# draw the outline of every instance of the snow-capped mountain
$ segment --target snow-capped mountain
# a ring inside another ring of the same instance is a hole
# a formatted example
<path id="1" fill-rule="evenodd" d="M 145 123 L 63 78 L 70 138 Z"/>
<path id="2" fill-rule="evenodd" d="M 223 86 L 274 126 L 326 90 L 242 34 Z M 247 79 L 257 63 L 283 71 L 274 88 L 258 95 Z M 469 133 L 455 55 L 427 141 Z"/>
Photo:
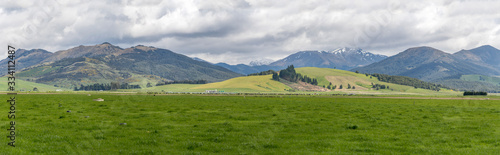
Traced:
<path id="1" fill-rule="evenodd" d="M 335 50 L 329 51 L 304 51 L 298 52 L 278 61 L 271 63 L 270 66 L 283 66 L 292 65 L 292 64 L 296 67 L 311 67 L 334 68 L 348 70 L 352 68 L 358 67 L 370 64 L 387 58 L 387 56 L 370 53 L 363 50 L 359 48 L 340 48 Z"/>
<path id="2" fill-rule="evenodd" d="M 374 59 L 376 59 L 382 56 L 382 57 L 386 58 L 386 56 L 375 54 L 368 52 L 367 52 L 360 48 L 351 48 L 343 47 L 345 48 L 340 48 L 332 51 L 328 51 L 328 53 L 331 53 L 336 55 L 340 55 L 346 57 L 350 56 L 351 55 L 360 56 L 361 59 L 370 61 L 378 61 Z"/>
<path id="3" fill-rule="evenodd" d="M 250 63 L 250 65 L 239 64 L 237 65 L 230 65 L 222 63 L 216 64 L 216 65 L 224 67 L 234 72 L 245 74 L 255 73 L 268 70 L 270 69 L 275 70 L 285 69 L 288 65 L 293 65 L 296 67 L 310 67 L 333 68 L 347 70 L 357 67 L 365 66 L 366 65 L 383 60 L 388 57 L 387 56 L 370 53 L 363 50 L 359 48 L 340 48 L 330 51 L 301 51 L 288 56 L 286 58 L 270 63 L 263 63 L 259 61 L 255 61 Z"/>
<path id="4" fill-rule="evenodd" d="M 209 64 L 214 64 L 203 59 L 196 57 L 191 57 L 192 59 L 197 61 L 211 63 Z"/>
<path id="5" fill-rule="evenodd" d="M 250 66 L 259 66 L 268 65 L 272 63 L 273 62 L 274 62 L 273 60 L 269 59 L 258 59 L 260 60 L 255 60 L 250 62 L 249 65 Z"/>

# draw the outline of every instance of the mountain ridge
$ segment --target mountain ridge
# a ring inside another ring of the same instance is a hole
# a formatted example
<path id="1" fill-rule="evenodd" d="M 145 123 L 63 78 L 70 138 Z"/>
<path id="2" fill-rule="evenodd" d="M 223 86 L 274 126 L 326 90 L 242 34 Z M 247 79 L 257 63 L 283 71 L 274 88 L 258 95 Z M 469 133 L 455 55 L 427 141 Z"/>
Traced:
<path id="1" fill-rule="evenodd" d="M 351 69 L 351 71 L 358 71 L 364 73 L 375 73 L 413 77 L 425 81 L 441 84 L 452 83 L 446 80 L 453 80 L 454 88 L 467 89 L 457 84 L 461 76 L 466 75 L 476 75 L 474 74 L 490 76 L 500 75 L 500 69 L 495 65 L 500 65 L 498 61 L 500 58 L 500 50 L 488 45 L 485 45 L 480 47 L 469 50 L 464 50 L 451 54 L 431 47 L 423 46 L 410 48 L 393 56 L 387 58 L 381 61 L 362 67 Z M 461 81 L 466 85 L 472 85 L 465 81 Z"/>
<path id="2" fill-rule="evenodd" d="M 359 48 L 340 48 L 330 51 L 300 51 L 290 55 L 284 58 L 271 63 L 267 65 L 247 65 L 243 64 L 231 65 L 224 63 L 219 63 L 215 65 L 224 67 L 238 73 L 243 74 L 248 74 L 255 73 L 268 70 L 278 70 L 285 69 L 288 65 L 293 65 L 296 67 L 311 67 L 330 68 L 334 68 L 346 70 L 353 68 L 370 64 L 381 60 L 387 58 L 387 56 L 367 52 Z"/>
<path id="3" fill-rule="evenodd" d="M 108 43 L 105 43 L 92 46 L 80 46 L 56 52 L 51 54 L 37 64 L 18 69 L 21 73 L 17 73 L 20 79 L 31 80 L 47 84 L 64 86 L 67 88 L 82 84 L 105 83 L 116 81 L 129 83 L 146 82 L 155 82 L 179 80 L 206 80 L 210 82 L 220 81 L 240 76 L 240 75 L 222 67 L 213 65 L 207 62 L 198 61 L 184 55 L 173 52 L 169 50 L 148 46 L 139 45 L 124 49 Z"/>

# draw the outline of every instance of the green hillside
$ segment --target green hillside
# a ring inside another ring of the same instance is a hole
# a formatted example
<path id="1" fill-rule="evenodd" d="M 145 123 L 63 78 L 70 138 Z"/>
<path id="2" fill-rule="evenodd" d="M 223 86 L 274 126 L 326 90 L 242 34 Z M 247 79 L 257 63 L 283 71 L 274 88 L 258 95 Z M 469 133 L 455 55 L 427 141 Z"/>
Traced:
<path id="1" fill-rule="evenodd" d="M 146 87 L 142 89 L 138 90 L 136 89 L 122 90 L 125 91 L 135 91 L 150 92 L 148 91 L 157 92 L 197 92 L 199 91 L 191 88 L 196 87 L 202 84 L 169 84 L 167 85 L 158 86 L 150 87 Z"/>
<path id="2" fill-rule="evenodd" d="M 36 87 L 38 90 L 39 91 L 43 92 L 44 91 L 56 91 L 57 89 L 64 90 L 68 90 L 70 89 L 61 88 L 48 85 L 44 84 L 27 81 L 16 79 L 16 89 L 20 91 L 25 91 L 32 90 Z M 7 91 L 8 87 L 7 82 L 8 82 L 7 77 L 0 77 L 0 91 Z"/>
<path id="3" fill-rule="evenodd" d="M 199 61 L 183 55 L 175 53 L 169 50 L 143 46 L 137 46 L 125 49 L 120 48 L 107 43 L 102 44 L 93 46 L 81 46 L 66 50 L 57 52 L 52 56 L 42 61 L 47 63 L 45 63 L 25 68 L 17 73 L 17 77 L 27 81 L 34 81 L 41 83 L 72 89 L 76 86 L 93 84 L 98 83 L 105 83 L 116 82 L 141 85 L 141 87 L 145 87 L 149 83 L 154 84 L 160 82 L 172 80 L 174 81 L 187 80 L 206 80 L 210 82 L 217 82 L 240 76 L 242 75 L 230 71 L 222 67 Z"/>
<path id="4" fill-rule="evenodd" d="M 328 86 L 330 82 L 334 85 L 338 86 L 343 85 L 343 89 L 338 88 L 332 91 L 322 92 L 320 93 L 333 94 L 344 93 L 367 94 L 388 94 L 419 95 L 458 95 L 461 93 L 443 89 L 439 92 L 425 89 L 415 89 L 414 87 L 395 84 L 379 81 L 377 78 L 355 73 L 349 71 L 325 68 L 307 67 L 302 68 L 296 68 L 296 72 L 318 80 L 318 86 Z M 173 92 L 204 92 L 207 90 L 214 90 L 226 92 L 287 92 L 288 89 L 293 89 L 281 82 L 272 80 L 272 75 L 264 75 L 262 76 L 253 76 L 239 77 L 216 83 L 200 84 L 175 84 L 151 87 L 140 90 L 140 91 Z M 372 88 L 372 83 L 382 85 L 389 86 L 389 89 L 381 89 L 377 90 Z M 348 84 L 357 87 L 354 89 L 347 89 Z"/>
<path id="5" fill-rule="evenodd" d="M 450 90 L 442 90 L 439 92 L 434 91 L 425 89 L 415 89 L 414 87 L 382 82 L 375 78 L 369 78 L 371 77 L 364 74 L 360 74 L 348 71 L 326 68 L 306 67 L 301 68 L 296 68 L 296 72 L 309 77 L 316 78 L 319 86 L 328 86 L 330 82 L 334 85 L 337 85 L 337 89 L 334 91 L 340 91 L 356 93 L 372 93 L 379 94 L 377 93 L 392 94 L 455 94 L 457 93 Z M 389 89 L 384 89 L 376 90 L 372 89 L 372 83 L 376 84 L 389 86 Z M 355 89 L 346 89 L 348 84 L 357 88 Z M 339 85 L 343 85 L 343 89 L 338 89 Z"/>
<path id="6" fill-rule="evenodd" d="M 260 76 L 250 76 L 240 77 L 234 78 L 220 82 L 204 84 L 173 84 L 158 86 L 150 87 L 138 90 L 137 89 L 123 90 L 124 91 L 132 91 L 151 92 L 149 91 L 158 92 L 204 92 L 207 90 L 216 90 L 219 92 L 224 92 L 228 93 L 235 92 L 286 92 L 285 89 L 291 89 L 290 87 L 277 81 L 272 80 L 272 75 L 262 75 Z"/>
<path id="7" fill-rule="evenodd" d="M 465 81 L 469 81 L 484 82 L 489 83 L 496 86 L 500 86 L 500 77 L 493 77 L 481 75 L 462 75 L 460 78 L 460 79 Z"/>
<path id="8" fill-rule="evenodd" d="M 287 89 L 291 89 L 291 88 L 277 81 L 272 80 L 272 75 L 263 75 L 261 76 L 253 76 L 239 77 L 220 82 L 206 84 L 191 88 L 192 89 L 203 90 L 213 90 L 217 89 L 218 91 L 231 92 L 283 92 Z"/>
<path id="9" fill-rule="evenodd" d="M 305 67 L 303 68 L 296 68 L 296 72 L 318 80 L 318 86 L 328 86 L 330 82 L 334 85 L 337 85 L 337 89 L 331 91 L 321 92 L 322 93 L 333 94 L 343 93 L 366 94 L 392 94 L 415 95 L 458 95 L 460 93 L 449 90 L 434 91 L 425 89 L 417 89 L 411 86 L 407 86 L 389 83 L 380 81 L 376 78 L 348 71 L 327 68 Z M 174 84 L 149 87 L 144 87 L 141 89 L 119 90 L 122 91 L 149 92 L 204 92 L 207 90 L 216 90 L 219 92 L 286 92 L 292 88 L 289 86 L 280 82 L 272 80 L 272 75 L 264 75 L 260 76 L 247 76 L 234 78 L 220 82 L 204 84 Z M 19 81 L 18 88 L 31 89 L 36 86 L 41 91 L 53 90 L 57 89 L 56 87 L 25 81 Z M 388 86 L 388 88 L 377 90 L 371 87 L 376 84 Z M 142 84 L 148 81 L 128 81 Z M 6 79 L 3 77 L 3 85 L 6 90 Z M 347 89 L 347 85 L 355 86 L 355 89 Z M 343 89 L 339 89 L 339 85 L 343 85 Z"/>
<path id="10" fill-rule="evenodd" d="M 18 79 L 34 81 L 51 85 L 57 85 L 60 87 L 71 89 L 82 84 L 85 85 L 89 85 L 97 83 L 109 83 L 118 81 L 124 83 L 128 83 L 132 85 L 139 85 L 144 88 L 149 83 L 155 83 L 166 80 L 158 76 L 135 74 L 136 73 L 116 70 L 104 64 L 103 62 L 96 59 L 88 58 L 76 58 L 74 59 L 66 59 L 56 62 L 51 65 L 33 67 L 18 73 L 17 74 Z"/>

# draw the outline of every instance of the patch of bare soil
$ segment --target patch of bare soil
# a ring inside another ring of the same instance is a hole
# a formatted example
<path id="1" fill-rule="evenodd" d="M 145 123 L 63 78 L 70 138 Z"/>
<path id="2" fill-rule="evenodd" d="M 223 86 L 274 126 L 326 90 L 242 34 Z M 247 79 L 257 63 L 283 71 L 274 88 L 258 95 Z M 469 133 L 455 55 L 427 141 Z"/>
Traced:
<path id="1" fill-rule="evenodd" d="M 356 84 L 359 83 L 366 85 L 371 85 L 371 83 L 363 79 L 358 77 L 348 76 L 326 76 L 325 78 L 334 85 L 337 85 L 337 89 L 341 84 L 343 85 L 343 89 L 346 89 L 348 84 L 352 85 L 350 86 L 355 86 L 355 90 L 367 90 L 369 89 Z"/>
<path id="2" fill-rule="evenodd" d="M 318 86 L 303 82 L 300 81 L 296 83 L 291 82 L 284 80 L 280 80 L 280 82 L 281 82 L 295 90 L 304 91 L 310 91 L 327 92 L 332 90 L 330 90 L 326 88 L 321 87 L 323 86 Z"/>

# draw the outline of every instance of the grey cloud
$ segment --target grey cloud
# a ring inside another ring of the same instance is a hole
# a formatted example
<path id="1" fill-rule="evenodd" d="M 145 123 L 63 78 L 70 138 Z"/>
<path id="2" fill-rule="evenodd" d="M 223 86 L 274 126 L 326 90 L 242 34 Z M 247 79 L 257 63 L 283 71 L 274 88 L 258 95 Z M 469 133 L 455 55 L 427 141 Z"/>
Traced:
<path id="1" fill-rule="evenodd" d="M 22 31 L 21 26 L 35 20 L 33 16 L 47 8 L 48 16 L 41 24 L 33 25 L 36 32 L 28 35 L 21 45 L 25 48 L 54 48 L 46 50 L 55 51 L 81 45 L 91 45 L 107 42 L 127 47 L 139 44 L 151 45 L 202 58 L 213 62 L 224 61 L 231 63 L 245 63 L 262 57 L 278 59 L 301 50 L 329 50 L 344 46 L 353 46 L 388 55 L 392 55 L 414 46 L 433 46 L 448 52 L 453 52 L 489 43 L 499 48 L 500 16 L 497 12 L 500 1 L 480 1 L 420 0 L 400 2 L 396 1 L 365 1 L 359 0 L 347 1 L 325 0 L 297 1 L 282 0 L 270 1 L 243 0 L 199 1 L 148 0 L 144 1 L 123 0 L 101 1 L 41 2 L 35 5 L 19 3 L 12 8 L 3 3 L 0 17 L 7 17 L 17 22 L 10 24 L 1 24 L 1 36 L 14 36 Z M 5 44 L 10 41 L 4 37 L 0 42 Z M 19 23 L 20 17 L 27 23 Z"/>

